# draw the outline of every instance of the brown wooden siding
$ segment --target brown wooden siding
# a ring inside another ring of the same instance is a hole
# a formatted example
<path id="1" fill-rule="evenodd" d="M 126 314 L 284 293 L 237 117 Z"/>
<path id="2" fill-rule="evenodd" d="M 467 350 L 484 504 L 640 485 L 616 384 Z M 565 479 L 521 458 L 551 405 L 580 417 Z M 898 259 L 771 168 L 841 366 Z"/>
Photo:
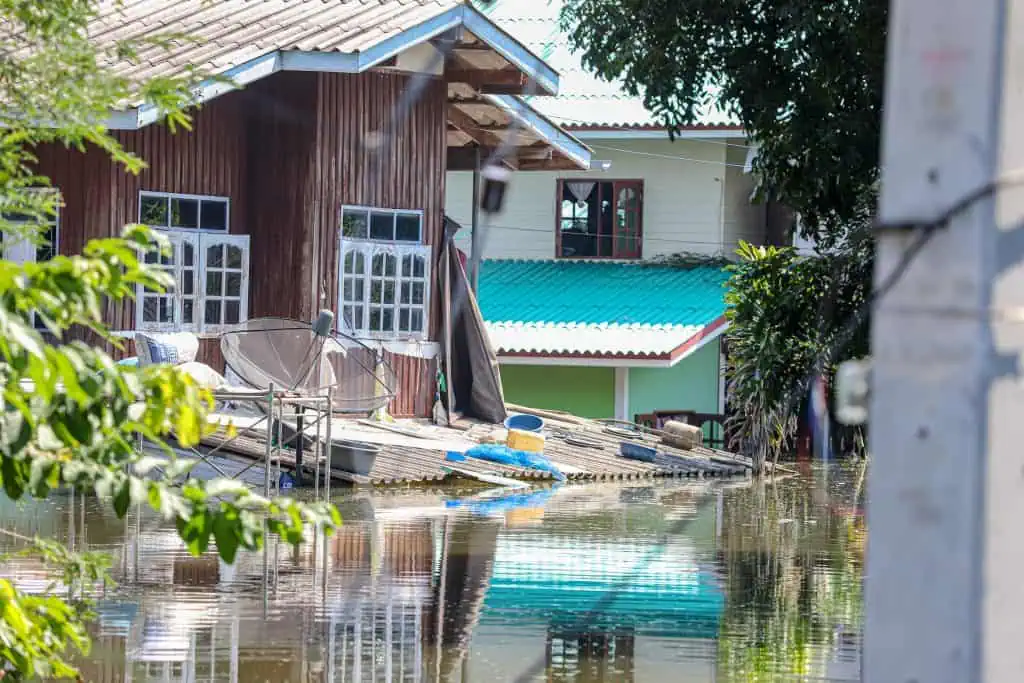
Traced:
<path id="1" fill-rule="evenodd" d="M 429 417 L 432 411 L 436 382 L 437 363 L 435 359 L 427 360 L 404 355 L 386 353 L 385 357 L 395 372 L 397 384 L 397 394 L 388 411 L 396 417 Z"/>
<path id="2" fill-rule="evenodd" d="M 435 277 L 443 224 L 446 147 L 446 88 L 442 81 L 430 81 L 391 130 L 379 160 L 368 141 L 383 130 L 412 80 L 408 75 L 369 73 L 359 75 L 284 73 L 269 77 L 240 92 L 222 96 L 195 113 L 193 129 L 173 134 L 160 124 L 116 135 L 123 145 L 149 163 L 137 177 L 114 165 L 99 149 L 84 154 L 52 145 L 39 150 L 39 169 L 63 192 L 65 204 L 61 222 L 61 253 L 78 253 L 88 239 L 114 235 L 137 218 L 139 190 L 225 196 L 230 197 L 231 232 L 251 235 L 249 317 L 280 315 L 310 320 L 322 306 L 337 311 L 337 255 L 341 205 L 348 204 L 424 211 L 424 242 L 433 246 Z M 429 415 L 434 393 L 435 363 L 406 357 L 394 357 L 400 393 L 390 410 L 397 415 Z M 134 329 L 134 302 L 108 303 L 105 315 L 113 329 Z M 432 341 L 439 339 L 441 297 L 432 292 L 428 327 Z M 204 341 L 200 358 L 220 370 L 224 366 L 216 343 Z"/>

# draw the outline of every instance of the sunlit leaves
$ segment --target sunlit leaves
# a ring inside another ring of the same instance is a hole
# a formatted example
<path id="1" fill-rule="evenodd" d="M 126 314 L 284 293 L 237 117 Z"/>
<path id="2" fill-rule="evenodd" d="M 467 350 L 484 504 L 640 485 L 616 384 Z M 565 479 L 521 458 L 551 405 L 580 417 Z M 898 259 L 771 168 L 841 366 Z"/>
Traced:
<path id="1" fill-rule="evenodd" d="M 731 324 L 728 332 L 730 427 L 741 442 L 734 445 L 763 458 L 791 449 L 799 415 L 806 405 L 809 375 L 819 366 L 827 379 L 831 377 L 839 361 L 864 356 L 868 347 L 867 324 L 858 325 L 851 340 L 838 338 L 845 325 L 862 309 L 871 289 L 871 259 L 856 250 L 869 247 L 858 243 L 846 251 L 809 258 L 798 256 L 791 248 L 757 247 L 744 243 L 739 247 L 740 263 L 733 267 L 726 294 L 727 314 Z"/>

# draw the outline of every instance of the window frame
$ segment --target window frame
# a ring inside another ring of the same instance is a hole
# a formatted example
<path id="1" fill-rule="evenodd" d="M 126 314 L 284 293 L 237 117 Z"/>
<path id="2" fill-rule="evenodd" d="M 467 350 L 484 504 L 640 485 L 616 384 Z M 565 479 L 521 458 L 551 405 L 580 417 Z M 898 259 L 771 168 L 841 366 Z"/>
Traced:
<path id="1" fill-rule="evenodd" d="M 53 227 L 53 239 L 49 243 L 49 248 L 52 252 L 50 257 L 40 262 L 39 251 L 44 245 L 22 238 L 8 247 L 4 247 L 3 232 L 0 228 L 0 259 L 7 260 L 19 264 L 44 262 L 60 255 L 60 242 L 63 199 L 58 188 L 54 187 L 29 188 L 28 192 L 54 193 L 57 199 L 54 213 L 51 220 L 46 220 L 45 224 Z M 34 312 L 32 322 L 36 330 L 45 332 L 49 331 Z M 32 222 L 25 220 L 15 220 L 7 219 L 7 223 L 14 224 L 27 225 Z M 32 246 L 31 259 L 24 258 L 28 246 Z M 40 222 L 35 225 L 40 228 L 44 223 Z"/>
<path id="2" fill-rule="evenodd" d="M 555 216 L 555 258 L 569 260 L 626 260 L 633 261 L 642 259 L 644 230 L 643 222 L 644 210 L 644 179 L 608 179 L 596 177 L 568 177 L 556 179 Z M 564 255 L 562 241 L 562 205 L 566 182 L 595 182 L 598 190 L 602 183 L 610 183 L 612 187 L 612 232 L 610 236 L 612 248 L 612 255 Z M 620 191 L 626 188 L 633 188 L 637 194 L 639 206 L 636 211 L 637 229 L 634 238 L 636 240 L 635 251 L 623 254 L 619 247 L 620 232 L 618 223 L 619 197 Z"/>
<path id="3" fill-rule="evenodd" d="M 431 245 L 424 243 L 424 210 L 386 208 L 349 204 L 343 204 L 339 210 L 338 237 L 336 314 L 340 326 L 349 323 L 345 313 L 351 308 L 362 308 L 361 326 L 352 325 L 353 334 L 359 338 L 380 341 L 425 341 L 429 336 L 432 264 L 433 250 Z M 393 235 L 397 235 L 397 217 L 401 215 L 416 216 L 419 224 L 418 241 L 392 239 L 388 240 L 371 238 L 371 212 L 394 214 Z M 346 210 L 367 212 L 367 238 L 344 235 L 344 218 Z M 393 283 L 393 297 L 390 303 L 381 303 L 375 306 L 370 300 L 375 281 Z M 392 312 L 391 330 L 370 330 L 371 311 L 375 308 Z M 395 258 L 395 271 L 393 276 L 376 276 L 373 272 L 373 258 L 379 255 Z M 400 330 L 402 311 L 409 311 L 410 321 L 415 312 L 422 312 L 422 325 L 418 331 Z M 355 274 L 345 272 L 347 254 L 361 254 L 364 260 L 363 272 Z M 358 300 L 345 298 L 346 279 L 362 281 L 362 297 Z M 423 286 L 423 301 L 418 304 L 411 303 L 413 287 L 421 282 Z M 423 259 L 423 276 L 414 276 L 416 259 Z M 403 267 L 405 257 L 413 257 L 410 273 L 406 273 Z M 403 302 L 403 287 L 409 285 L 410 302 Z"/>
<path id="4" fill-rule="evenodd" d="M 137 214 L 139 223 L 158 230 L 200 232 L 218 234 L 231 234 L 231 198 L 226 196 L 210 195 L 144 190 L 139 190 Z M 169 205 L 171 199 L 180 199 L 195 200 L 199 202 L 197 216 L 198 227 L 194 228 L 175 226 L 170 225 L 170 210 Z M 165 199 L 168 204 L 168 225 L 158 226 L 142 222 L 142 204 L 144 198 L 158 198 Z M 225 203 L 225 225 L 224 229 L 216 228 L 202 228 L 202 205 L 203 201 Z"/>
<path id="5" fill-rule="evenodd" d="M 423 245 L 425 211 L 417 209 L 395 209 L 353 204 L 342 204 L 339 213 L 339 235 L 344 239 L 362 242 L 374 242 L 384 244 L 390 243 L 418 245 Z M 397 235 L 397 217 L 401 215 L 416 216 L 419 222 L 419 234 L 417 240 L 398 240 L 393 238 L 389 240 L 381 240 L 372 237 L 372 220 L 370 215 L 374 212 L 394 214 L 393 225 L 393 235 Z M 367 212 L 367 237 L 344 236 L 344 217 L 346 210 Z"/>
<path id="6" fill-rule="evenodd" d="M 161 294 L 146 291 L 141 286 L 136 290 L 134 328 L 139 331 L 166 332 L 188 331 L 198 334 L 220 334 L 248 320 L 248 307 L 251 255 L 251 240 L 249 235 L 234 234 L 230 233 L 230 197 L 140 190 L 137 211 L 139 223 L 167 236 L 174 249 L 170 266 L 176 285 L 174 290 Z M 213 229 L 157 226 L 142 222 L 142 199 L 148 196 L 168 199 L 181 198 L 223 202 L 225 206 L 226 227 Z M 238 297 L 226 295 L 226 274 L 238 269 L 227 268 L 226 263 L 216 270 L 222 274 L 221 294 L 207 295 L 207 268 L 208 248 L 219 245 L 237 246 L 241 253 L 240 293 Z M 226 302 L 237 300 L 239 304 L 239 318 L 237 323 L 222 323 L 206 324 L 205 309 L 208 298 L 222 303 L 221 318 L 225 317 L 223 306 Z M 149 300 L 167 298 L 172 300 L 172 322 L 146 321 L 144 314 L 147 295 Z M 191 245 L 194 253 L 192 269 L 194 274 L 193 294 L 187 295 L 177 289 L 183 281 L 182 274 L 186 267 L 183 262 L 184 244 Z M 182 322 L 185 298 L 193 300 L 193 320 L 189 323 Z"/>

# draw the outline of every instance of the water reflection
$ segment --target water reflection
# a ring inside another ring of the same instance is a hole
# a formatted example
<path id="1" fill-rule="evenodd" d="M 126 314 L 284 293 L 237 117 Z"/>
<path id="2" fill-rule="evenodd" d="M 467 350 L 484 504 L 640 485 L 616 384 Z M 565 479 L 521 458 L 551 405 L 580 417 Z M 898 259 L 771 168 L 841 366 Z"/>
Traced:
<path id="1" fill-rule="evenodd" d="M 14 505 L 0 498 L 0 523 L 20 533 L 62 538 L 77 548 L 110 552 L 118 587 L 99 594 L 94 650 L 82 666 L 86 681 L 512 681 L 528 671 L 537 679 L 560 682 L 850 680 L 858 679 L 863 533 L 856 474 L 835 471 L 777 483 L 718 487 L 708 483 L 669 482 L 628 486 L 570 486 L 512 503 L 455 492 L 352 495 L 339 499 L 346 525 L 333 538 L 312 537 L 299 551 L 271 543 L 265 553 L 241 556 L 235 567 L 223 565 L 212 553 L 193 559 L 161 519 L 134 512 L 123 522 L 90 500 L 64 498 L 31 505 Z M 28 590 L 44 588 L 49 578 L 43 566 L 20 559 L 0 569 Z"/>

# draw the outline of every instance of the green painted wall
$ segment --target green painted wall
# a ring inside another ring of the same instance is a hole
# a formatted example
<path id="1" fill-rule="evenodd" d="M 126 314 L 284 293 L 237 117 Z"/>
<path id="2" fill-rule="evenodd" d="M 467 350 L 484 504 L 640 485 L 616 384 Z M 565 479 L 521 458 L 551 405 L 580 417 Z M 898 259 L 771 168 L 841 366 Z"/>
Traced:
<path id="1" fill-rule="evenodd" d="M 579 416 L 593 418 L 611 418 L 614 414 L 614 368 L 604 368 L 566 366 L 501 365 L 500 369 L 505 398 L 507 402 L 535 408 L 567 411 Z"/>
<path id="2" fill-rule="evenodd" d="M 690 410 L 714 413 L 718 411 L 719 373 L 719 340 L 709 343 L 671 368 L 631 368 L 629 374 L 629 411 L 631 416 L 642 413 L 648 413 L 658 410 Z"/>

